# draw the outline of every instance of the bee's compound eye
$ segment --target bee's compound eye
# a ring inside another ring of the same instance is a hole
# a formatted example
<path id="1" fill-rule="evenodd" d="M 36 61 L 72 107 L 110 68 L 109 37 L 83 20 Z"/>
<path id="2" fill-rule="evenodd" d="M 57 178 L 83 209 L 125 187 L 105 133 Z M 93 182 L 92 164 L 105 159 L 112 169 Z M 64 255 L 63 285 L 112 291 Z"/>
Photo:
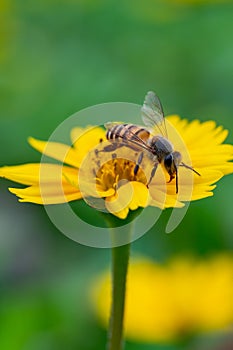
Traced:
<path id="1" fill-rule="evenodd" d="M 164 164 L 165 166 L 170 168 L 172 164 L 173 160 L 173 156 L 171 154 L 167 155 L 164 159 Z"/>

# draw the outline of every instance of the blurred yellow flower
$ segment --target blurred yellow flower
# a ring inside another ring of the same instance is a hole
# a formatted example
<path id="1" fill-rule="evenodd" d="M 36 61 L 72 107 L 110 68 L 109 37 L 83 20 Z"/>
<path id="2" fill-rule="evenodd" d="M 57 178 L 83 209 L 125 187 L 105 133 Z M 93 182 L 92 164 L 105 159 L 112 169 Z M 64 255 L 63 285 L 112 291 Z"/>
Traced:
<path id="1" fill-rule="evenodd" d="M 128 160 L 129 149 L 124 147 L 122 158 L 110 159 L 99 166 L 100 159 L 94 151 L 96 147 L 106 140 L 104 130 L 100 127 L 75 128 L 71 130 L 71 136 L 72 146 L 54 142 L 39 141 L 33 138 L 29 138 L 30 145 L 43 154 L 58 160 L 61 164 L 39 163 L 32 163 L 14 166 L 5 166 L 0 168 L 0 176 L 27 186 L 26 188 L 9 188 L 10 192 L 18 196 L 20 202 L 30 202 L 40 204 L 58 204 L 80 199 L 90 195 L 103 199 L 107 211 L 123 219 L 127 217 L 129 210 L 133 210 L 150 205 L 163 209 L 169 207 L 182 207 L 185 201 L 201 199 L 213 195 L 214 184 L 223 176 L 233 172 L 233 146 L 221 143 L 226 139 L 228 132 L 221 127 L 216 127 L 214 120 L 202 123 L 197 120 L 190 122 L 177 116 L 166 117 L 169 137 L 175 148 L 181 152 L 184 163 L 191 165 L 202 175 L 198 176 L 184 167 L 179 167 L 179 193 L 176 194 L 174 181 L 166 183 L 170 178 L 160 165 L 148 189 L 146 184 L 152 165 L 148 159 L 144 159 L 136 177 L 133 173 L 137 156 L 132 160 Z M 101 154 L 104 160 L 104 152 Z"/>
<path id="2" fill-rule="evenodd" d="M 125 337 L 134 341 L 149 342 L 172 342 L 199 333 L 203 333 L 230 328 L 233 323 L 233 258 L 226 255 L 221 255 L 205 261 L 183 258 L 177 258 L 165 265 L 160 265 L 146 258 L 142 258 L 131 262 L 128 275 L 125 316 Z M 106 326 L 108 322 L 111 292 L 110 283 L 110 277 L 108 273 L 104 273 L 94 281 L 91 296 L 95 311 L 102 324 Z"/>

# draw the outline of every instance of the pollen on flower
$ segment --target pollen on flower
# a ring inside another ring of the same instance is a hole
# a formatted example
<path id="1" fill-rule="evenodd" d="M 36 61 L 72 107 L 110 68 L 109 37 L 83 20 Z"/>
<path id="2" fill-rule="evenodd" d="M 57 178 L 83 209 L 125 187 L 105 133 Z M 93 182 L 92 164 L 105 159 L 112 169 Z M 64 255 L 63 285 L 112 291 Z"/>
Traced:
<path id="1" fill-rule="evenodd" d="M 96 175 L 96 182 L 103 187 L 104 191 L 112 188 L 116 189 L 119 186 L 121 186 L 122 180 L 131 181 L 135 181 L 140 182 L 146 185 L 147 181 L 145 175 L 141 168 L 135 176 L 134 172 L 135 164 L 134 162 L 120 158 L 110 160 L 105 163 L 97 170 Z"/>

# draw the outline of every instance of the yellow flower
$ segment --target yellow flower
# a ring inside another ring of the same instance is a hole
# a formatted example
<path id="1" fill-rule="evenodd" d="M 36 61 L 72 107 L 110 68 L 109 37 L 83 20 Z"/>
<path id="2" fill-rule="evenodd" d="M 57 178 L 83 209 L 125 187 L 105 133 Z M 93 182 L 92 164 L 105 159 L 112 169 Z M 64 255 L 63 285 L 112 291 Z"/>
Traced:
<path id="1" fill-rule="evenodd" d="M 154 177 L 148 189 L 147 183 L 153 164 L 145 156 L 136 177 L 133 172 L 138 155 L 124 146 L 117 151 L 118 158 L 113 158 L 111 152 L 95 152 L 106 142 L 105 130 L 100 127 L 75 128 L 71 130 L 71 136 L 72 146 L 54 142 L 47 142 L 29 138 L 30 145 L 43 154 L 57 160 L 59 164 L 41 163 L 32 163 L 15 166 L 5 166 L 0 168 L 0 176 L 27 186 L 26 188 L 9 188 L 10 192 L 19 197 L 19 201 L 41 204 L 57 204 L 90 197 L 101 199 L 106 211 L 111 213 L 123 219 L 127 217 L 129 210 L 135 210 L 139 207 L 145 207 L 149 205 L 158 207 L 162 209 L 169 207 L 182 207 L 185 201 L 201 199 L 213 195 L 214 184 L 224 175 L 233 172 L 233 165 L 230 161 L 233 157 L 233 145 L 222 144 L 229 133 L 221 127 L 216 127 L 215 122 L 211 121 L 202 123 L 197 120 L 190 122 L 177 116 L 169 116 L 167 120 L 169 139 L 177 151 L 181 152 L 184 163 L 194 167 L 201 175 L 200 177 L 184 167 L 179 167 L 179 194 L 176 193 L 174 180 L 167 184 L 169 177 L 162 167 L 158 167 Z"/>
<path id="2" fill-rule="evenodd" d="M 226 330 L 232 325 L 233 319 L 233 258 L 226 255 L 221 255 L 205 261 L 183 258 L 177 258 L 165 265 L 160 265 L 148 259 L 144 258 L 133 261 L 130 266 L 128 276 L 125 315 L 125 337 L 132 340 L 144 342 L 171 342 L 200 333 L 212 332 L 219 330 Z M 110 285 L 110 277 L 108 273 L 104 273 L 94 281 L 91 296 L 96 314 L 103 325 L 107 325 L 110 305 L 111 290 Z"/>

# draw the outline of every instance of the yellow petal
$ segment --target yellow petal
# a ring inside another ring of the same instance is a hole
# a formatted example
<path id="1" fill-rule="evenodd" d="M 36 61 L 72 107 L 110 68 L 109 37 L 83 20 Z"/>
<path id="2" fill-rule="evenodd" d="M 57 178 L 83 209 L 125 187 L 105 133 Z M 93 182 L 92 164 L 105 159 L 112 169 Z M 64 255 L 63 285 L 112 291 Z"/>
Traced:
<path id="1" fill-rule="evenodd" d="M 216 145 L 220 145 L 226 138 L 228 134 L 228 131 L 223 129 L 223 127 L 221 126 L 216 127 L 216 123 L 213 121 L 207 121 L 202 123 L 198 120 L 194 120 L 188 123 L 187 119 L 182 119 L 178 116 L 168 116 L 166 119 L 168 120 L 178 133 L 179 133 L 189 149 L 198 146 L 210 146 L 211 144 Z M 172 142 L 175 141 L 171 139 Z"/>
<path id="2" fill-rule="evenodd" d="M 129 204 L 129 208 L 132 210 L 136 210 L 139 207 L 145 207 L 148 205 L 149 197 L 149 193 L 148 189 L 144 184 L 139 182 L 134 181 L 130 183 L 133 187 L 133 195 L 131 200 Z M 122 186 L 122 191 L 125 191 L 125 186 Z"/>
<path id="3" fill-rule="evenodd" d="M 157 207 L 163 210 L 163 209 L 171 207 L 182 207 L 185 205 L 179 201 L 177 197 L 177 196 L 172 193 L 171 195 L 166 193 L 166 187 L 163 186 L 165 185 L 159 185 L 155 186 L 155 185 L 149 187 L 150 200 L 149 205 Z"/>
<path id="4" fill-rule="evenodd" d="M 37 204 L 42 204 L 46 205 L 51 204 L 59 204 L 75 200 L 81 199 L 81 193 L 76 189 L 66 184 L 59 188 L 56 186 L 43 186 L 43 188 L 35 185 L 28 187 L 24 189 L 14 188 L 9 188 L 9 191 L 14 194 L 18 197 L 20 202 L 29 202 Z"/>
<path id="5" fill-rule="evenodd" d="M 70 165 L 77 168 L 78 167 L 77 162 L 77 156 L 78 156 L 75 150 L 70 146 L 61 143 L 55 142 L 53 142 L 41 141 L 31 137 L 29 137 L 28 141 L 31 146 L 43 154 L 60 161 L 63 163 Z"/>
<path id="6" fill-rule="evenodd" d="M 106 140 L 105 134 L 106 132 L 105 130 L 99 127 L 88 126 L 85 128 L 79 128 L 77 127 L 72 129 L 71 133 L 71 137 L 72 143 L 77 154 L 77 158 L 76 159 L 78 166 L 80 166 L 82 162 L 82 161 L 87 155 L 90 150 L 91 150 L 101 142 Z"/>
<path id="7" fill-rule="evenodd" d="M 41 163 L 31 163 L 15 166 L 5 166 L 0 168 L 0 177 L 2 177 L 16 182 L 21 184 L 30 185 L 39 184 L 39 182 L 45 182 L 50 184 L 59 182 L 64 174 L 70 178 L 72 178 L 75 183 L 77 183 L 78 174 L 78 170 L 67 166 L 63 166 L 55 164 Z"/>
<path id="8" fill-rule="evenodd" d="M 106 208 L 108 211 L 109 212 L 114 215 L 121 219 L 125 219 L 127 217 L 129 210 L 128 206 L 123 207 L 122 205 L 123 204 L 119 202 L 119 198 L 118 194 L 113 194 L 115 195 L 106 198 L 105 203 Z"/>
<path id="9" fill-rule="evenodd" d="M 179 182 L 181 189 L 185 186 L 193 186 L 193 188 L 197 188 L 198 190 L 199 185 L 210 184 L 211 184 L 220 180 L 223 175 L 224 174 L 220 171 L 215 169 L 209 168 L 197 169 L 199 170 L 201 175 L 199 176 L 189 171 L 188 169 L 182 168 L 179 172 Z M 172 182 L 168 184 L 168 188 L 172 187 Z M 189 172 L 187 175 L 187 171 Z"/>
<path id="10" fill-rule="evenodd" d="M 106 199 L 106 207 L 109 212 L 123 219 L 127 216 L 129 210 L 135 210 L 139 207 L 146 207 L 148 203 L 149 199 L 149 193 L 147 187 L 143 184 L 139 182 L 127 182 L 127 183 L 118 188 L 116 194 L 107 198 Z"/>
<path id="11" fill-rule="evenodd" d="M 105 201 L 106 205 L 106 209 L 111 213 L 113 214 L 117 213 L 126 212 L 128 213 L 129 202 L 127 198 L 124 196 L 123 195 L 122 190 L 119 189 L 113 196 L 107 197 Z M 126 193 L 129 194 L 130 194 L 131 197 L 131 193 Z M 127 214 L 126 215 L 127 217 Z"/>
<path id="12" fill-rule="evenodd" d="M 36 163 L 34 164 L 27 164 L 16 166 L 7 166 L 0 168 L 0 176 L 25 185 L 29 185 L 29 187 L 23 189 L 21 188 L 10 188 L 9 190 L 20 198 L 20 201 L 41 204 L 53 204 L 62 203 L 81 198 L 81 194 L 78 188 L 77 182 L 78 176 L 78 170 L 70 167 L 53 164 L 40 164 Z"/>
<path id="13" fill-rule="evenodd" d="M 72 129 L 71 132 L 71 141 L 75 148 L 79 148 L 86 147 L 86 142 L 88 138 L 89 144 L 91 147 L 95 147 L 94 146 L 102 141 L 106 140 L 105 134 L 106 132 L 104 129 L 98 126 L 88 126 L 84 128 L 77 127 Z"/>
<path id="14" fill-rule="evenodd" d="M 82 193 L 83 197 L 93 197 L 97 198 L 102 197 L 108 197 L 114 195 L 115 191 L 113 188 L 110 188 L 106 190 L 100 185 L 96 183 L 95 179 L 87 179 L 87 181 L 81 180 L 81 182 L 79 178 L 79 186 L 80 190 Z"/>

